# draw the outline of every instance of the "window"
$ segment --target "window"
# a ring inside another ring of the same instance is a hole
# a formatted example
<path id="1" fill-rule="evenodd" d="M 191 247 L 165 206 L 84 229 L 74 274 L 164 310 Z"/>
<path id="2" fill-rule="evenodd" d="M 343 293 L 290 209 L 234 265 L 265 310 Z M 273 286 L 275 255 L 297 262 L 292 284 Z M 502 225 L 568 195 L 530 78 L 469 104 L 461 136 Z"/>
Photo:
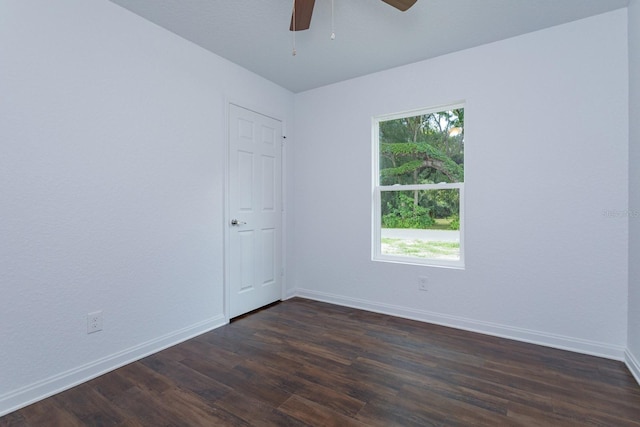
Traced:
<path id="1" fill-rule="evenodd" d="M 464 107 L 460 104 L 437 108 L 384 116 L 374 118 L 373 129 L 374 158 L 373 166 L 373 260 L 440 266 L 464 267 L 463 235 L 464 227 Z"/>

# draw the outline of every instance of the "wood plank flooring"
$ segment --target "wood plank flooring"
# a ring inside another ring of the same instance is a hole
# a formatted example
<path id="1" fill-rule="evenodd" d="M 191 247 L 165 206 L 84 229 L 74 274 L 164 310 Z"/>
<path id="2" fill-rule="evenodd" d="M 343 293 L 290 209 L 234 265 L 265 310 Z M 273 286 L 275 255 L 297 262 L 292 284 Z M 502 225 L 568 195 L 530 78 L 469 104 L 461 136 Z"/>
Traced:
<path id="1" fill-rule="evenodd" d="M 383 426 L 640 426 L 640 388 L 623 363 L 308 300 L 295 298 L 244 316 L 224 326 L 1 418 L 0 426 Z"/>

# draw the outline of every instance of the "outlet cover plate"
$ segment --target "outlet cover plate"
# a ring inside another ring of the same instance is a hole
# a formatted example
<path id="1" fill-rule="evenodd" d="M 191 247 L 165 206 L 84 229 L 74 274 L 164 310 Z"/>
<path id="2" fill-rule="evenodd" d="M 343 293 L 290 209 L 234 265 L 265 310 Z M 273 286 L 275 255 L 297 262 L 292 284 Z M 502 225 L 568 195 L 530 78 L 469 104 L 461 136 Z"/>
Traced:
<path id="1" fill-rule="evenodd" d="M 95 311 L 97 312 L 87 313 L 87 333 L 90 334 L 96 332 L 101 331 L 103 327 L 103 322 L 102 311 Z"/>

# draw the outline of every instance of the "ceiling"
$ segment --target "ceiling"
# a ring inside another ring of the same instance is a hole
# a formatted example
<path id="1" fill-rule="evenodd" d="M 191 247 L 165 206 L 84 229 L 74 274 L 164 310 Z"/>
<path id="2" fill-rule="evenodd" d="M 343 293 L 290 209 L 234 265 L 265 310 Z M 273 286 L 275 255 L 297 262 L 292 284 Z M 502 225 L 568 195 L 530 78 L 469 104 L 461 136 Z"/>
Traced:
<path id="1" fill-rule="evenodd" d="M 111 0 L 154 23 L 293 92 L 299 92 L 378 71 L 473 47 L 625 7 L 630 0 L 420 0 L 406 12 L 401 12 L 379 0 L 334 0 L 334 23 L 336 38 L 331 41 L 331 0 L 316 0 L 310 30 L 295 32 L 296 55 L 292 56 L 293 36 L 288 29 L 291 17 L 292 0 Z"/>

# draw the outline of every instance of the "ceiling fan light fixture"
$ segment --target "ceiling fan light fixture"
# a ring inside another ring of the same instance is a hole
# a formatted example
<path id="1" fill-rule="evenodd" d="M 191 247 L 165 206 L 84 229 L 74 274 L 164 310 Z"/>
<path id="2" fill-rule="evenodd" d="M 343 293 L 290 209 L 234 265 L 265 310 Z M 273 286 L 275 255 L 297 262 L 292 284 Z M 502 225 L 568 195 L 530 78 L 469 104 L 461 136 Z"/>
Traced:
<path id="1" fill-rule="evenodd" d="M 291 23 L 292 29 L 292 56 L 296 56 L 297 54 L 295 41 L 296 21 L 296 0 L 293 0 L 292 13 L 292 19 Z"/>
<path id="2" fill-rule="evenodd" d="M 334 0 L 331 0 L 331 33 L 330 38 L 331 40 L 335 40 L 336 36 L 335 33 L 335 29 L 334 10 Z"/>

